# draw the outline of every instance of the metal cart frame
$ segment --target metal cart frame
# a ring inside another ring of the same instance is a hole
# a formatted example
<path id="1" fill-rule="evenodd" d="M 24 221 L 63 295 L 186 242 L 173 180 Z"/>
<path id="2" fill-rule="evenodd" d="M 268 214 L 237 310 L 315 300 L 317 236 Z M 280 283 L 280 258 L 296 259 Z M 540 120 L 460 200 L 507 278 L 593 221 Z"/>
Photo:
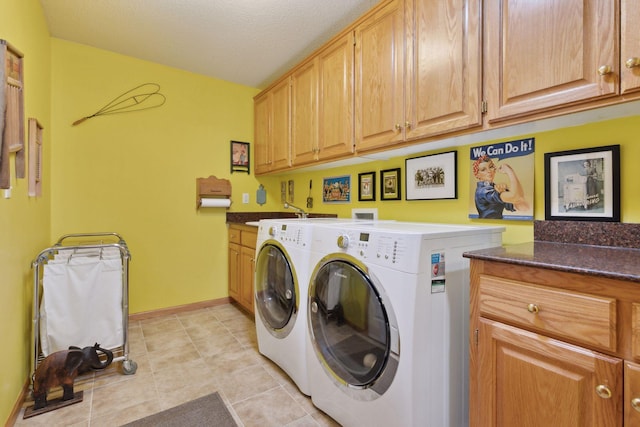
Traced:
<path id="1" fill-rule="evenodd" d="M 119 250 L 122 263 L 122 283 L 123 287 L 122 302 L 123 342 L 121 346 L 111 349 L 114 354 L 113 362 L 122 362 L 122 370 L 125 375 L 135 374 L 137 367 L 137 363 L 129 358 L 128 331 L 128 272 L 128 264 L 131 257 L 129 250 L 124 240 L 117 232 L 100 232 L 98 233 L 90 233 L 68 234 L 63 236 L 52 246 L 40 252 L 32 263 L 34 271 L 33 318 L 32 340 L 33 346 L 31 357 L 31 386 L 33 386 L 33 378 L 38 365 L 44 358 L 41 347 L 40 338 L 40 305 L 43 294 L 42 282 L 43 278 L 43 266 L 60 250 L 94 249 L 115 248 Z M 65 241 L 73 240 L 87 242 L 84 244 L 68 245 Z M 117 241 L 114 243 L 104 243 L 105 239 Z"/>

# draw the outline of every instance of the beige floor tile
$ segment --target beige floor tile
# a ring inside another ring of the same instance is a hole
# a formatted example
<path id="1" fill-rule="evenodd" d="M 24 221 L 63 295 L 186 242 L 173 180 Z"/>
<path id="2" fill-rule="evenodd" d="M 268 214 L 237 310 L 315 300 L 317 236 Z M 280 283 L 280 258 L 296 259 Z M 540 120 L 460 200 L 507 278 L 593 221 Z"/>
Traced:
<path id="1" fill-rule="evenodd" d="M 287 393 L 280 387 L 276 388 L 263 393 L 251 396 L 244 400 L 233 404 L 234 409 L 246 427 L 258 426 L 262 427 L 273 426 L 284 426 L 297 420 L 304 418 L 308 415 L 304 409 Z"/>
<path id="2" fill-rule="evenodd" d="M 291 379 L 276 365 L 258 352 L 257 338 L 252 317 L 235 306 L 230 304 L 133 322 L 128 325 L 129 357 L 139 365 L 134 375 L 123 375 L 121 362 L 115 362 L 105 370 L 89 373 L 76 379 L 75 390 L 84 390 L 83 402 L 26 420 L 19 417 L 15 426 L 36 426 L 97 427 L 121 425 L 218 391 L 239 426 L 287 426 L 291 427 L 322 426 L 338 426 L 328 416 L 314 407 L 310 399 L 300 393 Z M 51 397 L 57 396 L 62 391 L 55 389 Z"/>

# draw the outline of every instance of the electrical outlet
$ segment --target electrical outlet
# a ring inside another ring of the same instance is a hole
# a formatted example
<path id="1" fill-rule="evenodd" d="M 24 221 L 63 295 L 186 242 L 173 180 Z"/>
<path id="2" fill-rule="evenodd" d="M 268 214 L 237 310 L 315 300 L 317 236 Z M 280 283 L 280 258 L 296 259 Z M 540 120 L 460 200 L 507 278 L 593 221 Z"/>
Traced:
<path id="1" fill-rule="evenodd" d="M 4 190 L 4 198 L 6 199 L 10 199 L 11 197 L 11 188 L 9 188 Z"/>
<path id="2" fill-rule="evenodd" d="M 243 204 L 248 204 L 249 202 L 249 194 L 247 193 L 243 193 L 242 196 L 242 200 Z"/>

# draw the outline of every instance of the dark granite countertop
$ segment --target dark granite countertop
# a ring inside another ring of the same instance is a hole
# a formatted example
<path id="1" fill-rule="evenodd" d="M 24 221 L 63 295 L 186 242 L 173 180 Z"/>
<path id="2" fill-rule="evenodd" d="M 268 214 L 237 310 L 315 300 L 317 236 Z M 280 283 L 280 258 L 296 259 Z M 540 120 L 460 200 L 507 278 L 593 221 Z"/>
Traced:
<path id="1" fill-rule="evenodd" d="M 295 213 L 291 211 L 287 212 L 227 212 L 226 217 L 226 223 L 239 223 L 243 224 L 250 222 L 258 221 L 261 219 L 269 219 L 274 218 L 278 219 L 283 218 L 295 218 L 297 217 Z M 337 214 L 332 214 L 310 213 L 308 218 L 337 217 Z"/>
<path id="2" fill-rule="evenodd" d="M 640 282 L 640 250 L 636 249 L 538 241 L 475 251 L 470 251 L 463 255 L 468 258 L 501 262 L 568 272 L 577 273 L 629 281 Z"/>

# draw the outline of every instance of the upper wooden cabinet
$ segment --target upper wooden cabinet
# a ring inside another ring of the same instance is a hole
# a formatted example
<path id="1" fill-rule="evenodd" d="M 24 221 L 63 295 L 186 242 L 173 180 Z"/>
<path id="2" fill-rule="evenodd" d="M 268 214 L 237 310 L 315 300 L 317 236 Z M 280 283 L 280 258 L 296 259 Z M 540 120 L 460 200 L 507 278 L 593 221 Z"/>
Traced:
<path id="1" fill-rule="evenodd" d="M 295 166 L 338 157 L 353 153 L 353 36 L 350 32 L 331 43 L 292 72 L 292 125 L 292 165 Z"/>
<path id="2" fill-rule="evenodd" d="M 484 53 L 485 69 L 485 94 L 490 122 L 617 94 L 618 90 L 619 63 L 618 0 L 543 0 L 533 1 L 496 0 L 485 2 L 485 49 Z"/>
<path id="3" fill-rule="evenodd" d="M 622 64 L 620 69 L 621 79 L 621 94 L 626 94 L 635 91 L 640 90 L 640 31 L 638 31 L 638 24 L 640 20 L 640 2 L 637 0 L 621 0 L 621 60 Z"/>
<path id="4" fill-rule="evenodd" d="M 404 132 L 405 123 L 404 104 L 405 33 L 404 16 L 404 1 L 393 0 L 370 16 L 355 28 L 355 141 L 356 151 L 365 151 L 404 141 L 405 137 Z"/>
<path id="5" fill-rule="evenodd" d="M 413 139 L 481 125 L 481 35 L 480 2 L 467 0 L 434 1 L 430 0 L 407 0 L 407 49 L 405 99 L 406 120 L 405 139 Z"/>
<path id="6" fill-rule="evenodd" d="M 255 153 L 254 158 L 256 174 L 265 173 L 288 168 L 291 164 L 290 159 L 290 80 L 288 77 L 267 91 L 260 94 L 254 98 L 254 119 Z"/>

